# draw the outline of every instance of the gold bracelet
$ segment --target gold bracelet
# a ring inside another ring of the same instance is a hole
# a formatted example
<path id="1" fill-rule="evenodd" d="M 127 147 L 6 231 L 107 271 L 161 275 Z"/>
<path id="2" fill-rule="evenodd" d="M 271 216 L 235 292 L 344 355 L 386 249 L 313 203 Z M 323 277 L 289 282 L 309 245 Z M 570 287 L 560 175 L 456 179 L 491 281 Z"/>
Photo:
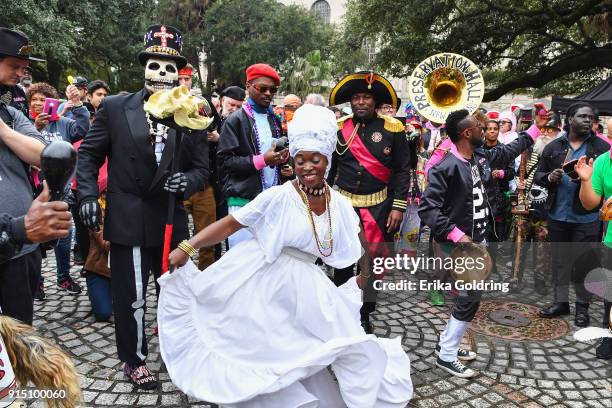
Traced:
<path id="1" fill-rule="evenodd" d="M 197 252 L 197 251 L 187 240 L 183 240 L 178 244 L 178 248 L 182 250 L 184 252 L 190 257 L 196 256 Z"/>

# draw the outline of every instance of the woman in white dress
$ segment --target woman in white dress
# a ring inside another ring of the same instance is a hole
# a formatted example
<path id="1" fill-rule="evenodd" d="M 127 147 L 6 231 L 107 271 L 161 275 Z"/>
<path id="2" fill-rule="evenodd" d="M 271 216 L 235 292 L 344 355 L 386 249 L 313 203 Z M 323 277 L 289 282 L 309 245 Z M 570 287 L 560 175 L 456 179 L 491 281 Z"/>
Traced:
<path id="1" fill-rule="evenodd" d="M 158 308 L 159 334 L 161 353 L 173 383 L 190 396 L 227 407 L 254 408 L 388 408 L 404 408 L 412 396 L 409 359 L 401 347 L 401 338 L 384 339 L 365 334 L 360 324 L 361 286 L 368 277 L 358 276 L 338 289 L 315 263 L 318 257 L 332 267 L 343 268 L 355 263 L 361 256 L 358 219 L 349 201 L 326 185 L 325 176 L 336 142 L 337 127 L 334 114 L 325 108 L 306 104 L 296 111 L 289 128 L 289 150 L 294 159 L 297 180 L 266 190 L 239 211 L 209 226 L 170 254 L 169 265 L 176 270 L 159 278 L 161 289 Z M 200 247 L 214 245 L 241 228 L 249 228 L 254 237 L 230 249 L 218 262 L 200 272 L 187 257 Z M 333 379 L 328 367 L 332 370 L 337 380 Z"/>

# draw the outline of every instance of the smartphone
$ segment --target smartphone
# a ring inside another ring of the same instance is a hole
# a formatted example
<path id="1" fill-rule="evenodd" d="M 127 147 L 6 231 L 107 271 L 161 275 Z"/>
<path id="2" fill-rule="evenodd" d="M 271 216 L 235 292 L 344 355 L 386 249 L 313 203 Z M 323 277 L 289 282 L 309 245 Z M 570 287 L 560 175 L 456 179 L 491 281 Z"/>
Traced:
<path id="1" fill-rule="evenodd" d="M 46 97 L 43 109 L 43 113 L 47 114 L 50 116 L 49 120 L 52 121 L 57 120 L 58 114 L 57 114 L 60 103 L 61 102 L 57 99 Z"/>
<path id="2" fill-rule="evenodd" d="M 275 152 L 279 152 L 283 150 L 288 147 L 288 141 L 287 137 L 283 136 L 275 140 L 276 143 L 275 148 Z"/>
<path id="3" fill-rule="evenodd" d="M 527 123 L 531 123 L 533 120 L 533 110 L 530 108 L 521 108 L 520 111 L 519 118 L 519 122 Z"/>
<path id="4" fill-rule="evenodd" d="M 579 177 L 575 170 L 575 167 L 579 159 L 575 159 L 570 161 L 563 164 L 562 168 L 565 174 L 567 174 L 569 178 L 576 181 Z"/>

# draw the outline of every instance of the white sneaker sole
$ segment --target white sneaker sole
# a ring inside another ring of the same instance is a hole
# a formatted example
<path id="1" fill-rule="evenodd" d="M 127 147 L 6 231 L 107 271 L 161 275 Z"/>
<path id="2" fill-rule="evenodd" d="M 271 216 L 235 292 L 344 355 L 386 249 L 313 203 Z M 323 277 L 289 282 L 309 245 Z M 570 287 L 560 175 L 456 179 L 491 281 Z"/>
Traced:
<path id="1" fill-rule="evenodd" d="M 478 374 L 477 372 L 473 370 L 468 368 L 465 372 L 461 373 L 455 371 L 450 369 L 445 366 L 441 365 L 437 362 L 436 361 L 436 366 L 453 375 L 460 378 L 471 378 L 477 376 Z"/>

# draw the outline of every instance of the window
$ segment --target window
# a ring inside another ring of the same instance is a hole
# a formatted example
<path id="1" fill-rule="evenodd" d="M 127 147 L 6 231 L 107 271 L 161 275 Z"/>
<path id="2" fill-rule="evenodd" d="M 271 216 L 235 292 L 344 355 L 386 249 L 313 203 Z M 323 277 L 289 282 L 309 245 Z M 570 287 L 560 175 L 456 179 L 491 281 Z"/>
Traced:
<path id="1" fill-rule="evenodd" d="M 364 48 L 367 56 L 367 60 L 369 64 L 373 63 L 377 53 L 375 41 L 374 41 L 370 39 L 366 39 L 364 42 Z"/>
<path id="2" fill-rule="evenodd" d="M 319 16 L 319 17 L 324 23 L 329 24 L 330 22 L 331 9 L 329 3 L 325 0 L 317 0 L 312 4 L 311 11 L 312 11 Z"/>

